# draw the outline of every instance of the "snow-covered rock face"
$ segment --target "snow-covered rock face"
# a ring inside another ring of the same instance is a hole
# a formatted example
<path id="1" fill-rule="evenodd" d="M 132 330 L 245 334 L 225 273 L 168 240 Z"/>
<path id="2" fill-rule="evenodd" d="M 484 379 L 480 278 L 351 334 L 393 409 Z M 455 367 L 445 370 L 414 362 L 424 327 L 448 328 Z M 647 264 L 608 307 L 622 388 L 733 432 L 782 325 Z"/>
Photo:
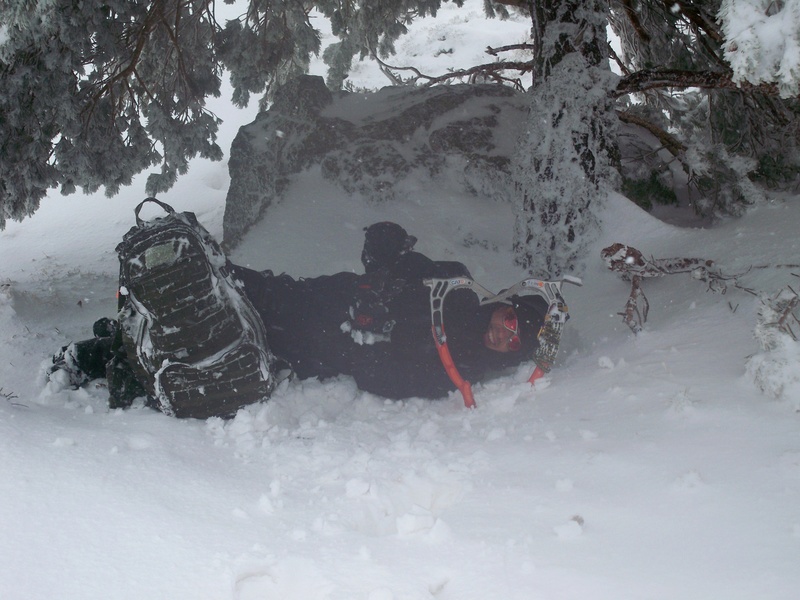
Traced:
<path id="1" fill-rule="evenodd" d="M 321 77 L 303 76 L 282 87 L 269 110 L 258 115 L 254 122 L 241 127 L 231 147 L 229 166 L 231 179 L 224 218 L 224 244 L 234 247 L 246 231 L 285 190 L 293 175 L 313 166 L 319 166 L 324 177 L 337 183 L 346 191 L 376 202 L 409 197 L 405 184 L 413 175 L 414 180 L 442 177 L 454 178 L 466 192 L 479 196 L 503 196 L 510 185 L 510 159 L 516 140 L 509 132 L 524 118 L 525 102 L 521 94 L 507 87 L 496 85 L 456 85 L 427 88 L 385 88 L 377 92 L 330 92 Z"/>

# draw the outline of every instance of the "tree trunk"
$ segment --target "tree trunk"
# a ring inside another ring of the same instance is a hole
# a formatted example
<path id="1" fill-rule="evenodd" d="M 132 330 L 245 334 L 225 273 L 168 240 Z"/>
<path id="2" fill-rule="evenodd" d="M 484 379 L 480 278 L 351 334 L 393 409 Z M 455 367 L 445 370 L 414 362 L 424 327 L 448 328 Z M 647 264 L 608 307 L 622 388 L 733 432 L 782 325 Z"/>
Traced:
<path id="1" fill-rule="evenodd" d="M 515 260 L 532 275 L 555 277 L 569 271 L 580 273 L 587 248 L 599 230 L 598 211 L 616 177 L 611 164 L 616 133 L 616 119 L 610 94 L 617 80 L 608 66 L 606 28 L 608 5 L 600 0 L 548 0 L 531 3 L 535 43 L 534 85 L 529 92 L 531 103 L 526 129 L 520 139 L 514 173 L 518 205 L 515 236 Z"/>

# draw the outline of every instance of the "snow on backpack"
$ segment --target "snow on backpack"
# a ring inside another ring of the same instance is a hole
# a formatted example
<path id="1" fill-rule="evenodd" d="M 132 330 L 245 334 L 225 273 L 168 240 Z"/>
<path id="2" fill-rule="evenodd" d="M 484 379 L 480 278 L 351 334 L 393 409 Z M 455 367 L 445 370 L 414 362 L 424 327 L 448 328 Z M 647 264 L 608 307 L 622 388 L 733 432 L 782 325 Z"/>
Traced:
<path id="1" fill-rule="evenodd" d="M 119 316 L 124 346 L 134 372 L 160 410 L 171 416 L 199 418 L 232 416 L 241 406 L 265 400 L 274 388 L 273 359 L 267 345 L 264 327 L 259 316 L 229 272 L 227 259 L 215 240 L 190 212 L 176 213 L 172 207 L 154 198 L 147 198 L 135 208 L 136 223 L 116 249 L 120 262 L 120 291 L 122 304 Z M 149 221 L 141 220 L 139 213 L 148 202 L 158 204 L 167 214 Z"/>

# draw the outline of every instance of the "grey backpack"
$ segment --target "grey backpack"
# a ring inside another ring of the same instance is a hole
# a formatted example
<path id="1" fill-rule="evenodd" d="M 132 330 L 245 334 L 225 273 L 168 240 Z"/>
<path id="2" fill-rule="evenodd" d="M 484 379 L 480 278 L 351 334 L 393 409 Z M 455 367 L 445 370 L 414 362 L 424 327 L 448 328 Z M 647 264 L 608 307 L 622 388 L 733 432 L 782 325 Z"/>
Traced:
<path id="1" fill-rule="evenodd" d="M 136 223 L 116 249 L 120 262 L 120 326 L 127 357 L 138 379 L 160 410 L 171 416 L 199 418 L 232 416 L 241 406 L 265 400 L 274 388 L 273 358 L 268 348 L 264 328 L 259 316 L 229 272 L 228 261 L 217 243 L 191 212 L 176 213 L 172 207 L 154 198 L 147 198 L 135 208 Z M 166 212 L 166 216 L 147 221 L 140 219 L 140 212 L 145 203 L 155 203 Z"/>

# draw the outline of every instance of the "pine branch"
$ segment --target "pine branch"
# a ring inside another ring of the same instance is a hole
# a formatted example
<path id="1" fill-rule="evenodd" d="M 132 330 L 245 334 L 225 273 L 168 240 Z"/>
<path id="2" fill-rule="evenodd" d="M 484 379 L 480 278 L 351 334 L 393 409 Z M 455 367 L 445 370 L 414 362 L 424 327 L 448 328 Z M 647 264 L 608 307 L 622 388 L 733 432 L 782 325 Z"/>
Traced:
<path id="1" fill-rule="evenodd" d="M 622 0 L 621 4 L 622 4 L 626 17 L 627 16 L 634 31 L 644 43 L 650 43 L 651 37 L 642 25 L 637 12 L 631 0 Z"/>
<path id="2" fill-rule="evenodd" d="M 773 300 L 771 307 L 779 314 L 778 318 L 774 324 L 779 329 L 791 337 L 794 341 L 798 341 L 798 337 L 792 329 L 791 324 L 793 321 L 796 325 L 800 325 L 800 317 L 798 317 L 797 311 L 800 306 L 800 297 L 792 287 L 787 285 L 785 290 L 780 293 L 777 298 Z M 790 294 L 787 299 L 786 289 Z"/>
<path id="3" fill-rule="evenodd" d="M 137 68 L 144 52 L 155 30 L 161 26 L 172 45 L 171 51 L 176 53 L 178 65 L 176 75 L 177 84 L 191 97 L 202 101 L 203 94 L 194 89 L 185 60 L 184 53 L 177 35 L 184 12 L 190 9 L 187 2 L 178 2 L 174 7 L 168 6 L 167 0 L 155 0 L 148 10 L 140 26 L 131 28 L 125 35 L 125 39 L 132 37 L 134 41 L 128 60 L 112 65 L 104 74 L 104 78 L 94 84 L 90 100 L 82 112 L 84 127 L 88 127 L 98 102 L 107 95 L 113 102 L 115 98 L 115 85 L 121 84 L 125 92 L 116 101 L 120 107 L 126 102 L 136 103 L 136 95 L 128 82 L 132 79 L 136 79 L 144 89 L 144 93 L 153 99 L 154 94 L 140 77 Z M 209 14 L 210 0 L 202 0 L 203 4 L 199 8 Z M 174 9 L 174 16 L 170 19 L 170 9 Z M 121 114 L 124 111 L 120 108 L 117 112 Z M 117 118 L 114 112 L 112 119 Z"/>
<path id="4" fill-rule="evenodd" d="M 697 3 L 687 2 L 684 0 L 663 0 L 666 9 L 670 11 L 677 9 L 686 19 L 693 28 L 700 31 L 720 45 L 723 41 L 723 37 L 715 25 L 712 18 L 707 18 L 705 14 L 698 8 Z"/>
<path id="5" fill-rule="evenodd" d="M 90 113 L 90 118 L 96 104 L 105 94 L 113 92 L 112 88 L 115 83 L 126 78 L 134 73 L 153 27 L 155 27 L 157 14 L 161 12 L 161 7 L 160 3 L 154 3 L 149 9 L 141 26 L 136 31 L 136 42 L 132 50 L 131 56 L 125 65 L 114 72 L 109 74 L 105 79 L 96 84 L 97 91 L 93 94 Z"/>

